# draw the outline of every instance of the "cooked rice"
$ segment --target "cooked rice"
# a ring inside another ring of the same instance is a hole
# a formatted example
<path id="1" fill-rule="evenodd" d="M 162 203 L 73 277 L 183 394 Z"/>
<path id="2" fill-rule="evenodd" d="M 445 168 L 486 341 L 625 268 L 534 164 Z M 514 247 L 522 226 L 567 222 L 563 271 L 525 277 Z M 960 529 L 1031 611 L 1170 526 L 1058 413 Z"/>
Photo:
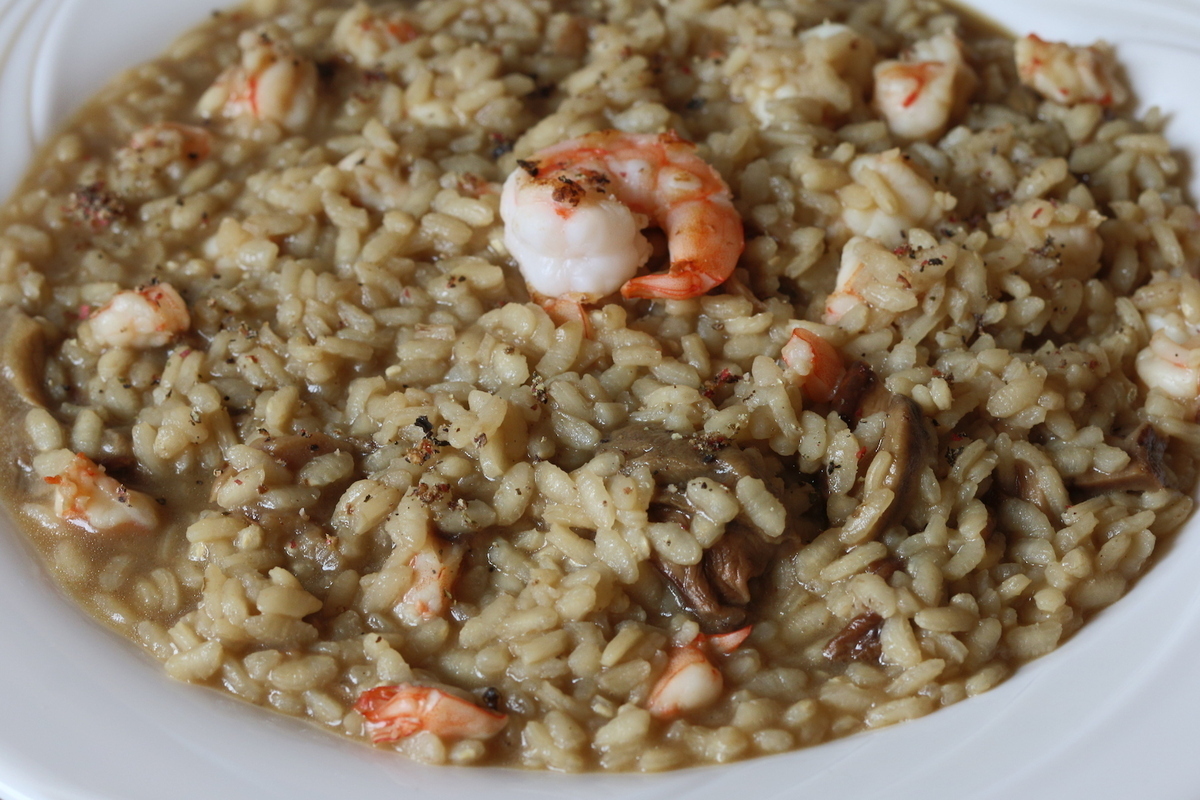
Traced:
<path id="1" fill-rule="evenodd" d="M 143 646 L 176 679 L 209 685 L 353 738 L 370 737 L 355 703 L 368 688 L 412 682 L 454 688 L 509 715 L 503 733 L 485 742 L 418 733 L 393 744 L 408 757 L 436 763 L 653 771 L 774 753 L 917 717 L 992 688 L 1021 663 L 1049 652 L 1125 592 L 1191 510 L 1200 432 L 1194 400 L 1145 386 L 1133 364 L 1165 317 L 1200 323 L 1200 226 L 1155 109 L 1138 119 L 1091 102 L 1062 107 L 1018 86 L 1011 39 L 936 2 L 821 0 L 809 2 L 426 0 L 396 12 L 412 30 L 387 48 L 360 30 L 393 7 L 312 0 L 258 0 L 182 36 L 160 60 L 120 76 L 50 143 L 0 219 L 0 302 L 6 307 L 12 502 L 51 571 L 94 615 Z M 731 185 L 748 241 L 731 283 L 699 298 L 650 302 L 612 299 L 560 324 L 530 298 L 504 246 L 498 190 L 506 175 L 546 145 L 606 127 L 633 133 L 679 132 Z M 700 564 L 736 523 L 776 549 L 748 604 L 749 639 L 730 654 L 710 655 L 725 683 L 717 702 L 669 721 L 646 710 L 669 657 L 701 628 L 663 571 Z M 957 30 L 979 83 L 963 116 L 933 143 L 896 141 L 869 103 L 872 63 L 946 30 Z M 933 442 L 925 459 L 890 449 L 892 411 L 842 415 L 806 394 L 780 351 L 801 322 L 909 405 Z M 256 30 L 320 74 L 315 110 L 303 124 L 221 115 L 225 95 L 204 92 L 239 55 L 241 33 Z M 614 434 L 638 425 L 753 459 L 758 473 L 729 483 L 696 476 L 673 488 L 692 519 L 662 518 L 652 468 L 612 446 Z M 153 534 L 97 534 L 55 508 L 55 487 L 79 453 L 161 505 Z M 178 288 L 192 317 L 186 334 L 147 349 L 106 345 L 92 315 L 118 292 L 155 281 Z M 444 609 L 425 614 L 411 599 L 425 555 L 454 541 L 463 557 Z M 1167 447 L 1159 486 L 1120 482 L 1140 452 L 1123 437 L 1146 422 Z M 851 233 L 867 233 L 849 247 L 860 260 L 861 297 L 836 321 L 825 314 Z M 165 120 L 204 126 L 212 152 L 189 154 L 186 132 L 161 128 L 156 146 L 130 147 L 135 132 Z M 852 37 L 798 35 L 828 20 L 852 26 Z M 927 184 L 928 208 L 915 208 L 904 193 L 911 174 Z M 895 470 L 911 474 L 910 500 L 897 517 Z"/>

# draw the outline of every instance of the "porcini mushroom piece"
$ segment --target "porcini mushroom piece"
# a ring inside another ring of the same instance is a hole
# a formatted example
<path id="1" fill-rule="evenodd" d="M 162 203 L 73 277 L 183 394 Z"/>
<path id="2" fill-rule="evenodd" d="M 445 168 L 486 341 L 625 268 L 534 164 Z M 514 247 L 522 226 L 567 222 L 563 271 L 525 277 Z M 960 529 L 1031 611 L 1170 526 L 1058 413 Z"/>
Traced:
<path id="1" fill-rule="evenodd" d="M 861 661 L 878 663 L 882 652 L 880 633 L 883 619 L 878 613 L 870 612 L 855 617 L 837 634 L 828 642 L 822 652 L 827 659 L 838 662 Z"/>
<path id="2" fill-rule="evenodd" d="M 864 493 L 883 488 L 891 490 L 892 499 L 886 510 L 876 518 L 870 529 L 856 537 L 860 542 L 874 539 L 889 527 L 907 516 L 917 495 L 922 471 L 928 465 L 932 449 L 929 435 L 925 427 L 921 409 L 910 397 L 893 393 L 889 400 L 884 428 L 876 453 L 887 453 L 892 457 L 889 466 L 878 487 L 865 487 Z"/>
<path id="3" fill-rule="evenodd" d="M 1168 477 L 1163 459 L 1168 441 L 1148 423 L 1142 423 L 1122 441 L 1115 443 L 1130 454 L 1130 462 L 1123 468 L 1110 474 L 1094 469 L 1076 478 L 1073 483 L 1074 487 L 1092 495 L 1124 491 L 1144 492 L 1160 490 L 1167 485 Z"/>
<path id="4" fill-rule="evenodd" d="M 697 512 L 680 488 L 695 478 L 707 478 L 731 488 L 743 477 L 760 478 L 762 470 L 755 451 L 746 451 L 730 441 L 710 439 L 702 434 L 680 435 L 654 425 L 632 424 L 613 431 L 598 451 L 619 453 L 624 459 L 626 471 L 638 465 L 648 468 L 658 487 L 648 511 L 653 522 L 673 522 L 688 530 Z M 728 522 L 721 536 L 705 550 L 699 564 L 689 565 L 675 564 L 655 553 L 651 561 L 667 581 L 679 604 L 694 615 L 706 634 L 727 633 L 742 625 L 746 617 L 745 607 L 752 601 L 749 582 L 765 573 L 779 544 L 739 518 Z"/>
<path id="5" fill-rule="evenodd" d="M 871 367 L 864 362 L 859 361 L 849 365 L 835 388 L 831 403 L 833 410 L 848 424 L 852 424 L 863 415 L 866 400 L 871 396 L 878 385 L 878 379 Z"/>
<path id="6" fill-rule="evenodd" d="M 41 325 L 20 311 L 14 311 L 9 314 L 3 329 L 3 344 L 2 365 L 3 374 L 21 399 L 32 405 L 41 406 L 45 405 L 41 379 L 45 369 L 46 347 L 45 334 Z"/>

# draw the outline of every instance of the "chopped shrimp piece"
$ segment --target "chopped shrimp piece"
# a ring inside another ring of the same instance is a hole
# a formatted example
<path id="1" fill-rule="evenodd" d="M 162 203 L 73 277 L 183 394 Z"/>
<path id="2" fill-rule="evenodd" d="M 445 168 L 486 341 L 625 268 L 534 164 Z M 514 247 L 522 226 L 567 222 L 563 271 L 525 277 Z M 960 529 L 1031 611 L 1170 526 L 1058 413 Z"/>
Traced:
<path id="1" fill-rule="evenodd" d="M 932 140 L 943 133 L 954 116 L 961 113 L 978 80 L 964 60 L 961 42 L 952 32 L 944 32 L 917 43 L 899 60 L 880 61 L 874 68 L 874 104 L 893 134 L 908 140 Z"/>
<path id="2" fill-rule="evenodd" d="M 939 282 L 954 265 L 957 251 L 954 245 L 944 245 L 920 251 L 903 248 L 893 252 L 874 240 L 855 236 L 844 245 L 834 292 L 827 297 L 823 322 L 834 325 L 855 308 L 864 305 L 886 317 L 882 320 L 885 325 L 897 315 L 917 307 L 922 295 Z"/>
<path id="3" fill-rule="evenodd" d="M 405 683 L 391 686 L 380 686 L 364 692 L 353 707 L 366 719 L 366 727 L 375 743 L 395 741 L 422 731 L 428 731 L 444 739 L 487 739 L 499 733 L 507 723 L 507 715 L 488 710 L 458 696 L 436 688 Z"/>
<path id="4" fill-rule="evenodd" d="M 1145 321 L 1151 333 L 1150 342 L 1136 355 L 1135 366 L 1138 375 L 1148 388 L 1158 390 L 1178 400 L 1195 404 L 1200 400 L 1200 326 L 1195 307 L 1182 301 L 1179 308 L 1164 313 L 1161 309 L 1145 312 Z M 1190 289 L 1185 284 L 1195 285 L 1195 279 L 1190 276 L 1169 279 L 1180 283 L 1180 290 Z M 1161 284 L 1157 275 L 1156 280 L 1148 288 L 1161 289 Z M 1134 302 L 1139 302 L 1139 295 L 1135 295 Z"/>
<path id="5" fill-rule="evenodd" d="M 44 480 L 55 487 L 54 513 L 61 519 L 90 533 L 120 535 L 146 533 L 156 529 L 159 520 L 155 501 L 143 493 L 127 489 L 124 485 L 106 474 L 104 468 L 78 453 L 65 470 Z"/>
<path id="6" fill-rule="evenodd" d="M 927 228 L 936 224 L 957 202 L 949 193 L 938 191 L 919 167 L 896 148 L 882 153 L 857 156 L 850 164 L 849 173 L 855 184 L 841 189 L 838 193 L 843 203 L 842 220 L 853 234 L 876 239 L 890 248 L 904 244 L 906 230 L 915 227 Z"/>
<path id="7" fill-rule="evenodd" d="M 211 151 L 211 134 L 203 128 L 171 122 L 159 122 L 141 128 L 132 135 L 128 145 L 117 154 L 118 162 L 126 168 L 134 163 L 145 163 L 155 167 L 162 167 L 175 162 L 195 163 L 207 157 Z"/>
<path id="8" fill-rule="evenodd" d="M 203 118 L 210 119 L 218 116 L 228 118 L 248 117 L 261 122 L 274 122 L 289 130 L 299 129 L 307 123 L 316 106 L 318 77 L 316 67 L 312 60 L 297 55 L 280 29 L 268 27 L 243 32 L 237 41 L 242 52 L 240 62 L 226 69 L 200 99 L 197 110 Z"/>
<path id="9" fill-rule="evenodd" d="M 993 236 L 1016 241 L 1031 253 L 1045 257 L 1041 259 L 1026 258 L 1019 270 L 1023 277 L 1035 279 L 1052 273 L 1055 277 L 1085 280 L 1093 277 L 1100 268 L 1103 243 L 1098 228 L 1105 218 L 1096 210 L 1082 208 L 1070 203 L 1053 202 L 1045 199 L 1033 199 L 1017 205 L 1010 206 L 989 216 Z"/>
<path id="10" fill-rule="evenodd" d="M 844 362 L 838 350 L 820 335 L 804 327 L 796 327 L 782 349 L 781 356 L 786 365 L 797 373 L 806 394 L 816 402 L 827 402 L 832 398 L 837 385 L 845 371 Z"/>
<path id="11" fill-rule="evenodd" d="M 179 293 L 169 283 L 159 282 L 135 289 L 117 292 L 108 303 L 93 313 L 89 320 L 92 333 L 97 342 L 103 347 L 124 347 L 134 349 L 148 349 L 162 346 L 173 340 L 177 334 L 187 330 L 191 323 L 187 307 Z"/>
<path id="12" fill-rule="evenodd" d="M 685 645 L 670 647 L 666 668 L 651 691 L 646 708 L 655 717 L 669 720 L 707 707 L 720 698 L 724 688 L 722 672 L 709 660 L 706 651 L 716 654 L 729 654 L 742 644 L 751 632 L 751 625 L 727 634 L 708 636 L 701 634 Z"/>
<path id="13" fill-rule="evenodd" d="M 394 607 L 398 617 L 409 624 L 416 624 L 443 616 L 448 609 L 452 585 L 457 578 L 463 555 L 462 547 L 446 544 L 434 544 L 416 553 L 408 563 L 413 571 L 413 581 L 400 602 Z"/>
<path id="14" fill-rule="evenodd" d="M 729 187 L 715 170 L 695 154 L 695 146 L 672 133 L 651 136 L 610 130 L 593 133 L 549 147 L 525 161 L 508 177 L 501 195 L 501 214 L 505 222 L 505 242 L 535 298 L 567 299 L 580 303 L 592 303 L 620 288 L 624 297 L 684 299 L 700 295 L 729 278 L 744 246 L 741 220 L 732 204 Z M 668 272 L 634 277 L 651 253 L 651 246 L 639 231 L 650 223 L 660 226 L 667 235 L 671 261 Z"/>
<path id="15" fill-rule="evenodd" d="M 379 64 L 390 50 L 417 38 L 421 32 L 399 9 L 385 10 L 373 10 L 364 2 L 358 2 L 341 16 L 334 29 L 332 40 L 335 48 L 347 55 L 362 68 L 370 68 Z"/>
<path id="16" fill-rule="evenodd" d="M 647 702 L 647 709 L 652 715 L 661 719 L 673 719 L 693 711 L 702 709 L 712 704 L 720 697 L 724 687 L 722 673 L 713 665 L 699 648 L 693 645 L 670 649 L 666 670 L 655 685 Z"/>
<path id="17" fill-rule="evenodd" d="M 1124 103 L 1129 97 L 1128 91 L 1117 77 L 1115 64 L 1110 49 L 1104 45 L 1076 47 L 1060 42 L 1049 42 L 1031 34 L 1016 42 L 1014 51 L 1019 79 L 1023 84 L 1032 88 L 1048 100 L 1066 105 L 1090 102 L 1105 106 Z"/>
<path id="18" fill-rule="evenodd" d="M 1134 294 L 1132 301 L 1142 314 L 1147 328 L 1151 334 L 1150 341 L 1135 357 L 1136 372 L 1146 386 L 1181 401 L 1200 408 L 1200 307 L 1194 300 L 1200 293 L 1200 281 L 1190 274 L 1170 275 L 1164 272 L 1156 272 L 1149 283 Z"/>
<path id="19" fill-rule="evenodd" d="M 1152 334 L 1149 344 L 1138 353 L 1135 364 L 1138 375 L 1148 388 L 1157 389 L 1176 399 L 1194 403 L 1200 396 L 1200 335 L 1165 328 L 1156 331 Z"/>
<path id="20" fill-rule="evenodd" d="M 743 644 L 753 631 L 753 625 L 748 625 L 742 628 L 723 634 L 710 634 L 698 633 L 694 642 L 716 653 L 725 654 L 730 654 Z"/>

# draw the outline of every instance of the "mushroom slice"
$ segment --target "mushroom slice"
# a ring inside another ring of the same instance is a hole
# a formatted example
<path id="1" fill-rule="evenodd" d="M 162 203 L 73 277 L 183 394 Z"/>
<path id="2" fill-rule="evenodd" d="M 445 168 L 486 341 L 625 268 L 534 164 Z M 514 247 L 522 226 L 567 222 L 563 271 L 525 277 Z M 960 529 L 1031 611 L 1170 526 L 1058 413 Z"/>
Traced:
<path id="1" fill-rule="evenodd" d="M 864 415 L 864 407 L 879 383 L 876 375 L 869 365 L 860 361 L 852 364 L 848 367 L 835 388 L 831 403 L 833 410 L 848 424 L 852 424 Z"/>
<path id="2" fill-rule="evenodd" d="M 932 449 L 929 435 L 924 425 L 923 413 L 915 401 L 905 395 L 893 394 L 889 399 L 884 429 L 876 453 L 886 452 L 891 455 L 891 462 L 878 487 L 892 490 L 893 498 L 886 511 L 882 513 L 862 540 L 873 539 L 893 524 L 904 519 L 916 498 L 922 471 L 929 462 Z M 873 488 L 867 485 L 865 492 L 870 492 Z"/>
<path id="3" fill-rule="evenodd" d="M 353 454 L 352 448 L 346 443 L 321 432 L 309 432 L 263 437 L 252 442 L 251 446 L 263 451 L 284 464 L 291 470 L 297 470 L 309 461 L 316 457 L 341 450 Z"/>
<path id="4" fill-rule="evenodd" d="M 751 600 L 749 581 L 766 573 L 778 545 L 750 527 L 735 520 L 727 526 L 723 535 L 706 551 L 702 562 L 710 580 L 725 601 L 731 605 L 740 606 L 748 605 Z"/>
<path id="5" fill-rule="evenodd" d="M 1116 444 L 1130 454 L 1130 461 L 1124 468 L 1113 473 L 1104 473 L 1094 469 L 1076 478 L 1073 483 L 1074 487 L 1092 495 L 1124 491 L 1144 492 L 1162 489 L 1168 484 L 1168 475 L 1163 459 L 1167 445 L 1167 439 L 1159 435 L 1149 423 L 1142 423 L 1122 441 Z"/>
<path id="6" fill-rule="evenodd" d="M 616 451 L 624 457 L 627 468 L 635 464 L 646 464 L 659 486 L 685 484 L 694 477 L 710 477 L 727 486 L 734 486 L 742 476 L 758 477 L 758 471 L 742 449 L 730 443 L 712 441 L 700 435 L 685 435 L 674 433 L 658 426 L 635 423 L 616 430 L 599 447 L 599 453 Z"/>
<path id="7" fill-rule="evenodd" d="M 844 628 L 828 642 L 822 652 L 827 659 L 838 662 L 861 661 L 878 663 L 882 652 L 880 636 L 883 619 L 878 613 L 870 612 L 855 617 Z"/>
<path id="8" fill-rule="evenodd" d="M 648 511 L 653 522 L 673 522 L 689 530 L 696 511 L 678 488 L 695 478 L 708 478 L 732 488 L 744 477 L 762 478 L 761 454 L 752 449 L 744 450 L 733 442 L 704 436 L 675 434 L 661 427 L 635 423 L 613 431 L 600 447 L 599 452 L 617 452 L 623 457 L 626 471 L 637 464 L 648 468 L 657 487 Z M 750 581 L 766 573 L 781 541 L 761 534 L 741 518 L 729 521 L 720 537 L 706 549 L 698 565 L 678 565 L 655 555 L 651 560 L 668 583 L 679 604 L 694 615 L 706 634 L 727 633 L 742 625 L 747 617 L 744 607 L 751 603 Z"/>
<path id="9" fill-rule="evenodd" d="M 665 560 L 655 553 L 652 557 L 652 563 L 667 580 L 668 584 L 679 603 L 694 616 L 705 634 L 718 634 L 731 632 L 742 626 L 746 618 L 746 610 L 722 603 L 708 578 L 703 564 L 691 565 L 681 565 Z"/>
<path id="10" fill-rule="evenodd" d="M 729 524 L 721 538 L 708 549 L 697 565 L 681 565 L 667 560 L 654 553 L 652 563 L 666 579 L 679 604 L 694 615 L 706 634 L 728 633 L 740 627 L 746 619 L 745 607 L 751 600 L 748 581 L 764 572 L 774 548 L 763 541 L 754 549 L 753 540 L 762 538 L 758 533 L 735 521 Z M 686 528 L 691 524 L 692 508 L 685 503 L 664 501 L 650 506 L 653 520 L 674 522 Z M 743 544 L 754 554 L 748 555 Z"/>
<path id="11" fill-rule="evenodd" d="M 4 340 L 2 362 L 3 375 L 22 399 L 32 405 L 45 406 L 42 386 L 42 377 L 45 371 L 46 343 L 44 329 L 37 322 L 19 311 L 12 311 L 8 316 L 3 333 Z"/>

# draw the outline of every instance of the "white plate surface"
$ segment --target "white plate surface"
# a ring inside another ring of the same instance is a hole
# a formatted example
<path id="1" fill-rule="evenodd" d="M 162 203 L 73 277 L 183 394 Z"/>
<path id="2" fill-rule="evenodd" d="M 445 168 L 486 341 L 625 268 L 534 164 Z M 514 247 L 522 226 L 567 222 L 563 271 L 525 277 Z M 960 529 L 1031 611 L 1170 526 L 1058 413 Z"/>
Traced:
<path id="1" fill-rule="evenodd" d="M 1096 618 L 1059 650 L 1023 669 L 996 690 L 911 723 L 787 755 L 657 776 L 565 776 L 484 769 L 427 768 L 233 701 L 210 690 L 175 683 L 131 645 L 91 622 L 58 592 L 6 517 L 0 516 L 0 796 L 6 800 L 152 800 L 227 797 L 290 800 L 321 797 L 515 800 L 542 797 L 718 800 L 745 795 L 768 798 L 995 798 L 1200 798 L 1200 766 L 1192 720 L 1200 710 L 1200 606 L 1196 577 L 1200 569 L 1200 525 L 1194 520 L 1128 597 Z M 0 0 L 0 195 L 8 195 L 38 141 L 116 70 L 150 57 L 213 7 L 213 0 Z M 1178 148 L 1200 155 L 1200 100 L 1195 92 L 1200 60 L 1200 0 L 975 0 L 972 4 L 1013 30 L 1084 43 L 1100 37 L 1115 43 L 1144 106 L 1159 105 L 1173 113 L 1167 135 Z"/>

